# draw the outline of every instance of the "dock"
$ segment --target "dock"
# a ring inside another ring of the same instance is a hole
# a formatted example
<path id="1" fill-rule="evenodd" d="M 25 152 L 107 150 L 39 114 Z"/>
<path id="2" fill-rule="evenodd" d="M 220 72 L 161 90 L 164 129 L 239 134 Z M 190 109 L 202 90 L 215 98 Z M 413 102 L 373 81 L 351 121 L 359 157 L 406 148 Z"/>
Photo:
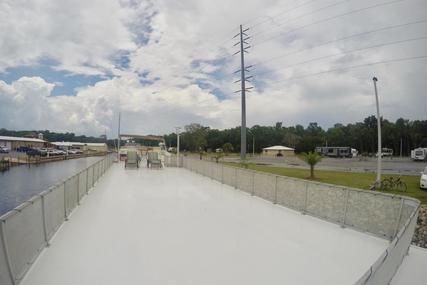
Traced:
<path id="1" fill-rule="evenodd" d="M 6 267 L 14 281 L 5 284 L 43 285 L 64 284 L 237 284 L 253 285 L 260 284 L 314 284 L 421 285 L 427 278 L 427 273 L 420 264 L 427 264 L 427 251 L 410 245 L 416 221 L 419 202 L 415 199 L 323 184 L 256 172 L 193 159 L 182 159 L 178 168 L 172 158 L 165 162 L 166 168 L 160 169 L 138 168 L 124 168 L 124 163 L 112 163 L 110 156 L 1 217 L 1 239 L 4 253 L 0 250 L 0 266 L 0 277 L 6 277 Z M 31 227 L 21 227 L 32 220 Z"/>
<path id="2" fill-rule="evenodd" d="M 50 247 L 44 251 L 22 284 L 28 285 L 117 284 L 270 284 L 350 284 L 365 272 L 367 264 L 373 263 L 387 245 L 387 241 L 328 223 L 270 203 L 184 169 L 170 168 L 159 170 L 142 168 L 138 170 L 125 170 L 123 166 L 115 164 L 83 201 L 81 206 L 69 219 L 54 238 Z M 311 267 L 310 275 L 305 271 Z"/>

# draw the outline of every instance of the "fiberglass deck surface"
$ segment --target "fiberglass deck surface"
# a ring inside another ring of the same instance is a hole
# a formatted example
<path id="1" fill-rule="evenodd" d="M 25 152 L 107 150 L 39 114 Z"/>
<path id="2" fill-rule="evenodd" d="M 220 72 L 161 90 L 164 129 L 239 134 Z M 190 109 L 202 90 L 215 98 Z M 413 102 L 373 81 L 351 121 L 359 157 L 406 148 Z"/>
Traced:
<path id="1" fill-rule="evenodd" d="M 392 281 L 389 285 L 423 285 L 427 283 L 427 269 L 426 271 L 427 263 L 427 249 L 422 248 L 414 246 L 411 246 L 408 254 L 403 261 Z"/>
<path id="2" fill-rule="evenodd" d="M 387 241 L 311 217 L 260 199 L 184 169 L 170 168 L 155 170 L 143 168 L 136 170 L 124 170 L 123 164 L 114 164 L 60 229 L 52 241 L 51 246 L 44 250 L 23 281 L 22 285 L 63 285 L 156 284 L 160 285 L 219 284 L 257 284 L 317 284 L 338 285 L 353 284 L 383 252 L 387 245 Z"/>

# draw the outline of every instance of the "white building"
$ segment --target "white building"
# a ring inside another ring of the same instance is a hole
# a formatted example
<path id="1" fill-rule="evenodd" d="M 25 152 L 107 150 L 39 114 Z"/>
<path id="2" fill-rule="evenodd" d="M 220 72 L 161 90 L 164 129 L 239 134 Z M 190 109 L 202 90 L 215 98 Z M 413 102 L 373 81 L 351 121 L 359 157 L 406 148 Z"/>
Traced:
<path id="1" fill-rule="evenodd" d="M 79 149 L 83 151 L 87 151 L 106 152 L 108 149 L 107 144 L 105 143 L 92 143 L 72 142 L 53 142 L 52 144 L 59 148 L 66 150 L 73 149 Z"/>
<path id="2" fill-rule="evenodd" d="M 268 148 L 263 148 L 263 155 L 268 156 L 274 157 L 293 156 L 295 155 L 295 150 L 292 148 L 284 146 L 276 145 L 277 146 L 266 147 Z"/>
<path id="3" fill-rule="evenodd" d="M 0 136 L 0 146 L 4 146 L 12 150 L 14 150 L 18 148 L 23 146 L 32 148 L 34 147 L 38 148 L 42 148 L 47 142 L 43 140 L 34 138 L 19 137 L 5 136 Z"/>

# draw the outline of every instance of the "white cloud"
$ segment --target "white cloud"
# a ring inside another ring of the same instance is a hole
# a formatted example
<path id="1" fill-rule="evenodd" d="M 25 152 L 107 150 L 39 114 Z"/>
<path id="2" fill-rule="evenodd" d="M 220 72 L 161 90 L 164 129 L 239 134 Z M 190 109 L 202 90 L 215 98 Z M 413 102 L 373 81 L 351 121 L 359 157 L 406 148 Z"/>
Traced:
<path id="1" fill-rule="evenodd" d="M 110 1 L 96 0 L 88 1 L 82 0 L 68 1 L 62 0 L 50 1 L 44 0 L 22 1 L 9 0 L 0 2 L 0 29 L 2 33 L 0 40 L 0 65 L 1 69 L 22 65 L 34 65 L 44 58 L 58 62 L 56 69 L 69 71 L 78 74 L 95 75 L 114 71 L 114 67 L 110 60 L 118 50 L 132 50 L 136 47 L 133 35 L 126 24 L 128 18 L 133 17 L 135 13 L 127 8 L 122 9 L 118 1 Z"/>
<path id="2" fill-rule="evenodd" d="M 217 128 L 234 127 L 240 123 L 240 96 L 232 92 L 240 87 L 231 83 L 236 79 L 230 73 L 238 68 L 240 58 L 230 56 L 233 50 L 232 36 L 237 32 L 239 24 L 261 15 L 279 15 L 270 21 L 252 28 L 254 46 L 247 58 L 248 64 L 261 63 L 254 67 L 254 73 L 267 72 L 257 77 L 259 88 L 247 96 L 248 124 L 273 124 L 280 120 L 286 125 L 316 121 L 325 126 L 329 126 L 336 122 L 353 122 L 375 113 L 371 76 L 379 77 L 380 96 L 384 117 L 392 119 L 403 117 L 414 119 L 426 119 L 425 107 L 422 103 L 426 86 L 425 60 L 412 61 L 340 71 L 288 81 L 287 79 L 340 67 L 424 54 L 427 47 L 427 39 L 339 55 L 340 53 L 387 42 L 425 36 L 426 23 L 382 31 L 314 48 L 317 44 L 378 28 L 427 18 L 426 3 L 421 0 L 408 1 L 371 9 L 300 29 L 302 26 L 385 1 L 354 0 L 326 9 L 320 9 L 337 1 L 316 1 L 293 10 L 298 5 L 291 1 L 268 0 L 240 1 L 161 0 L 152 2 L 131 0 L 61 1 L 33 0 L 30 5 L 25 1 L 3 1 L 0 5 L 0 65 L 3 69 L 26 65 L 32 66 L 45 59 L 57 61 L 54 68 L 82 75 L 111 75 L 93 86 L 79 88 L 76 96 L 50 96 L 53 85 L 40 78 L 24 77 L 8 85 L 0 79 L 1 127 L 25 129 L 34 128 L 71 131 L 98 135 L 108 128 L 110 135 L 116 132 L 118 111 L 123 113 L 123 128 L 130 132 L 153 133 L 159 134 L 173 130 L 174 126 L 197 122 Z M 122 54 L 129 56 L 129 67 L 117 65 L 117 61 Z M 220 101 L 212 92 L 217 88 L 226 96 Z M 260 17 L 244 25 L 249 26 L 265 21 L 266 17 Z M 268 59 L 300 50 L 306 51 L 264 62 Z M 212 87 L 202 89 L 195 84 L 200 80 Z M 338 55 L 302 64 L 306 60 L 338 54 Z M 281 31 L 283 36 L 267 41 Z M 211 77 L 212 71 L 223 75 Z"/>

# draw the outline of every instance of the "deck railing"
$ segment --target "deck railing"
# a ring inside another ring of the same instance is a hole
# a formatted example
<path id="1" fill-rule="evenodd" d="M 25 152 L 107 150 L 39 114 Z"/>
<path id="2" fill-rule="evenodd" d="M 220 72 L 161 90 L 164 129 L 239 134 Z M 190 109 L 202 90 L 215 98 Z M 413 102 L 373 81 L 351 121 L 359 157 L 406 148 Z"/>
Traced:
<path id="1" fill-rule="evenodd" d="M 269 201 L 334 223 L 388 239 L 391 243 L 384 252 L 354 284 L 384 285 L 389 284 L 408 251 L 416 224 L 420 201 L 411 198 L 320 183 L 274 175 L 195 159 L 181 158 L 180 166 Z M 115 157 L 110 155 L 61 183 L 45 191 L 0 217 L 0 285 L 18 284 L 42 250 L 46 247 L 57 230 L 92 187 L 111 165 Z M 177 159 L 173 157 L 164 162 L 168 166 L 176 166 Z"/>
<path id="2" fill-rule="evenodd" d="M 416 224 L 420 202 L 412 198 L 321 183 L 275 175 L 196 159 L 186 158 L 183 161 L 183 167 L 195 172 L 259 197 L 277 204 L 335 223 L 343 227 L 349 227 L 356 230 L 368 233 L 390 240 L 389 246 L 383 253 L 354 284 L 384 285 L 389 284 L 409 249 Z"/>
<path id="3" fill-rule="evenodd" d="M 111 165 L 113 161 L 113 155 L 107 155 L 106 157 L 64 181 L 33 197 L 19 206 L 0 217 L 0 285 L 14 285 L 19 284 L 27 271 L 43 249 L 48 246 L 51 239 L 63 222 L 67 220 L 70 214 L 79 204 L 82 199 Z"/>

